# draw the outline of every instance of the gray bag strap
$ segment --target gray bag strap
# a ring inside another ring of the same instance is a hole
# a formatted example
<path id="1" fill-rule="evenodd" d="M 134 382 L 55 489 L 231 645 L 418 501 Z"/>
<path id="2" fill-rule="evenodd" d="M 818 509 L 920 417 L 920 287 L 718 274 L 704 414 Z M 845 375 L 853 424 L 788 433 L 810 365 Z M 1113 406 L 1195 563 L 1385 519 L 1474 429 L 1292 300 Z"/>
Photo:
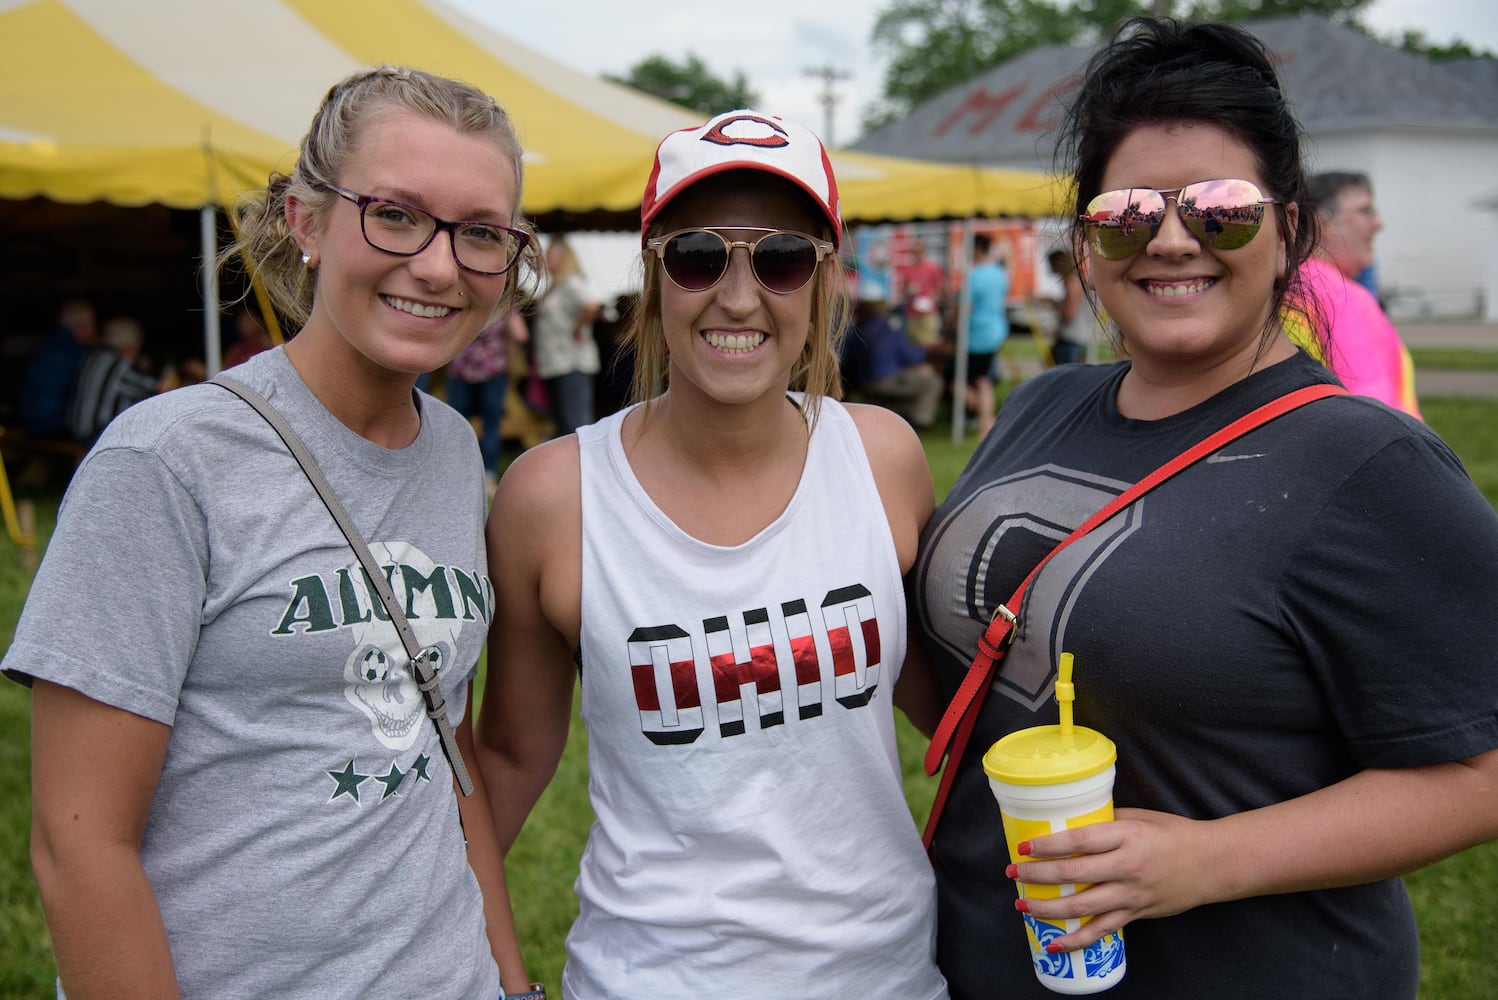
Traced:
<path id="1" fill-rule="evenodd" d="M 422 648 L 392 592 L 381 568 L 303 442 L 278 411 L 254 390 L 235 379 L 220 374 L 209 381 L 236 394 L 260 413 L 282 439 L 325 504 L 358 558 L 366 576 L 382 601 L 408 655 L 426 704 L 426 713 L 436 726 L 441 746 L 464 796 L 471 794 L 473 786 L 448 718 L 445 703 L 432 662 L 436 657 L 435 648 Z"/>

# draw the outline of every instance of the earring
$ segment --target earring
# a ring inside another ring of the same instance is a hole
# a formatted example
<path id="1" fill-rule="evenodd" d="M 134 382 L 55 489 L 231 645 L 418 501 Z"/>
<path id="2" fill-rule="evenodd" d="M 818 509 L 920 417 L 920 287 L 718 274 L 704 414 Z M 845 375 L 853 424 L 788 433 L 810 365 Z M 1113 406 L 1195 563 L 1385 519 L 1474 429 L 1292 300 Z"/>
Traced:
<path id="1" fill-rule="evenodd" d="M 304 251 L 301 255 L 301 261 L 304 265 L 308 265 L 311 261 L 311 257 L 310 253 Z"/>

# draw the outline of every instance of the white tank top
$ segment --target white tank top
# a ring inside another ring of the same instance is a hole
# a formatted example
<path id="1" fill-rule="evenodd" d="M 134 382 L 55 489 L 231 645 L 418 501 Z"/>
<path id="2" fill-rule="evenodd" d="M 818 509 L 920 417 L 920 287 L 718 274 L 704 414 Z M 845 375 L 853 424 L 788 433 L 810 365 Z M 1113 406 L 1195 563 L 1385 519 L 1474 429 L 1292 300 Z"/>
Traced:
<path id="1" fill-rule="evenodd" d="M 581 668 L 582 713 L 588 730 L 591 800 L 596 815 L 576 885 L 581 912 L 570 933 L 563 985 L 568 1000 L 645 997 L 655 1000 L 726 1000 L 780 995 L 835 1000 L 864 996 L 933 1000 L 948 995 L 934 963 L 934 881 L 902 792 L 891 697 L 906 647 L 906 612 L 897 556 L 863 445 L 845 408 L 825 399 L 796 494 L 780 517 L 749 541 L 731 548 L 706 544 L 681 531 L 650 499 L 628 465 L 619 436 L 624 412 L 580 430 L 583 534 Z"/>

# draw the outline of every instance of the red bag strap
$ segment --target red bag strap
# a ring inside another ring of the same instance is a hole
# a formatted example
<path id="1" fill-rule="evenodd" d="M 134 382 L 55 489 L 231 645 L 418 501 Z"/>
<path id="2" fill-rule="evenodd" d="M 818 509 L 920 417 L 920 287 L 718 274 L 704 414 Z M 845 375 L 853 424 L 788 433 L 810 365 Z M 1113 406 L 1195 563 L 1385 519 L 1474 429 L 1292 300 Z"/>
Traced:
<path id="1" fill-rule="evenodd" d="M 979 642 L 974 660 L 944 713 L 925 756 L 925 773 L 933 776 L 950 754 L 922 836 L 929 852 L 938 822 L 977 717 L 984 693 L 989 689 L 998 666 L 1013 638 L 1025 591 L 1042 568 L 1064 548 L 1106 521 L 1152 489 L 1256 427 L 1317 399 L 1347 393 L 1340 385 L 1320 384 L 1297 389 L 1253 410 L 1184 451 L 1131 486 L 1083 522 L 1047 554 L 1024 579 L 1009 600 L 999 606 Z"/>

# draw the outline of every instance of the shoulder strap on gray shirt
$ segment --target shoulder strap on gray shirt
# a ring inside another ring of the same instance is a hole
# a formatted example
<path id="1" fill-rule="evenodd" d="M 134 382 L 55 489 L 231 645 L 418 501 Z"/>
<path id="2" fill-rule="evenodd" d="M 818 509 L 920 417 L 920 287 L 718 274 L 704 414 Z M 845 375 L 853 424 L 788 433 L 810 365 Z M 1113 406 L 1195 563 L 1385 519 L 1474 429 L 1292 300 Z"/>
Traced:
<path id="1" fill-rule="evenodd" d="M 238 395 L 261 415 L 282 439 L 329 510 L 360 562 L 368 579 L 383 603 L 408 655 L 426 704 L 426 713 L 436 726 L 441 746 L 464 796 L 471 794 L 473 786 L 447 716 L 446 706 L 432 662 L 436 657 L 436 650 L 421 647 L 413 630 L 393 594 L 381 568 L 303 442 L 277 410 L 255 391 L 237 380 L 223 375 L 219 375 L 209 381 Z"/>

